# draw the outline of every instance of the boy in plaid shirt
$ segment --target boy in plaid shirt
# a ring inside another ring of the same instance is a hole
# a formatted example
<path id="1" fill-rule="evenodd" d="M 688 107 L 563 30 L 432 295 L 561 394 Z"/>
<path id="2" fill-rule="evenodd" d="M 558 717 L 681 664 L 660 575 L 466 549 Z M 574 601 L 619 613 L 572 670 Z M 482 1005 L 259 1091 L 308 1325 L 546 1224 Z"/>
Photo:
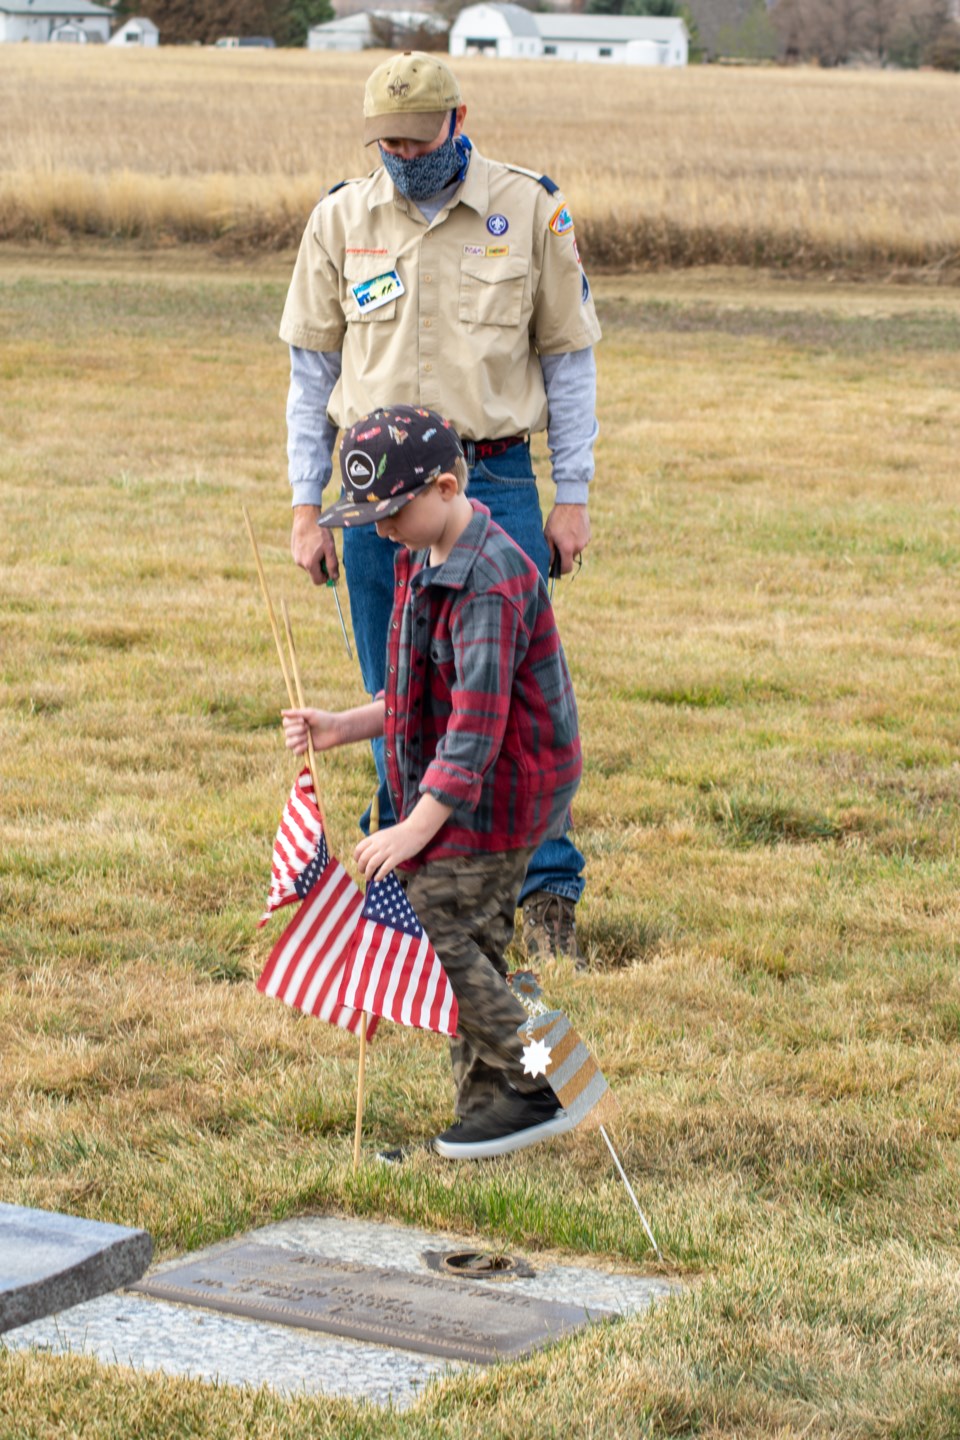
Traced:
<path id="1" fill-rule="evenodd" d="M 344 497 L 317 521 L 324 526 L 376 525 L 378 534 L 397 542 L 394 606 L 388 636 L 386 691 L 372 703 L 338 714 L 310 709 L 283 711 L 287 746 L 299 753 L 306 749 L 308 725 L 317 750 L 384 735 L 388 779 L 399 822 L 360 841 L 354 856 L 369 881 L 400 869 L 409 898 L 450 978 L 459 1006 L 459 1034 L 452 1044 L 456 1122 L 431 1144 L 445 1158 L 477 1159 L 521 1149 L 571 1128 L 551 1089 L 523 1072 L 518 1028 L 528 1017 L 506 984 L 505 953 L 529 857 L 541 840 L 560 834 L 582 770 L 577 715 L 572 686 L 548 596 L 535 565 L 465 492 L 467 469 L 459 437 L 439 414 L 410 406 L 395 406 L 369 414 L 345 433 L 340 452 Z"/>

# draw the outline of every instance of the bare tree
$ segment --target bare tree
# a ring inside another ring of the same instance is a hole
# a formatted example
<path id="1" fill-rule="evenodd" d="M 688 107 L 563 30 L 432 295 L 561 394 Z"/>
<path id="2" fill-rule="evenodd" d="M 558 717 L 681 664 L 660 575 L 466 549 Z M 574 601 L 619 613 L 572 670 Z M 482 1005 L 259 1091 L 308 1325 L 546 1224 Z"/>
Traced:
<path id="1" fill-rule="evenodd" d="M 855 54 L 861 43 L 858 11 L 863 0 L 780 0 L 770 15 L 779 32 L 786 57 L 793 60 L 815 59 L 826 65 L 833 66 L 845 63 Z"/>
<path id="2" fill-rule="evenodd" d="M 856 33 L 859 43 L 857 48 L 875 58 L 884 66 L 888 61 L 890 42 L 900 18 L 900 12 L 903 8 L 903 0 L 857 0 Z"/>

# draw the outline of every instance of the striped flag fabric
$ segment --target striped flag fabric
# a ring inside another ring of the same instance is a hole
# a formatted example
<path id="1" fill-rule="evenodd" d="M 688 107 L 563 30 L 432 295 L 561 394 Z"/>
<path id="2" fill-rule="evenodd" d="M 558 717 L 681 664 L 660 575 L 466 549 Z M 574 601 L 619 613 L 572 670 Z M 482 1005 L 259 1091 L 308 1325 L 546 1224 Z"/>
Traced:
<path id="1" fill-rule="evenodd" d="M 565 1014 L 558 1010 L 532 1015 L 517 1031 L 526 1044 L 523 1054 L 524 1070 L 529 1075 L 543 1074 L 575 1127 L 588 1122 L 587 1129 L 610 1123 L 619 1112 L 619 1106 L 592 1054 Z"/>
<path id="2" fill-rule="evenodd" d="M 394 873 L 382 880 L 369 883 L 362 909 L 362 923 L 357 928 L 354 943 L 344 969 L 338 1000 L 341 1006 L 390 1019 L 396 1023 L 455 1036 L 459 1009 L 449 979 Z"/>
<path id="3" fill-rule="evenodd" d="M 362 916 L 364 897 L 338 860 L 331 858 L 321 831 L 312 864 L 316 871 L 309 893 L 275 945 L 256 986 L 264 994 L 325 1021 L 357 1033 L 362 1019 L 359 1009 L 343 1005 L 338 997 L 348 960 Z M 370 1038 L 378 1021 L 371 1019 L 366 1033 Z"/>
<path id="4" fill-rule="evenodd" d="M 305 767 L 298 775 L 282 814 L 273 849 L 270 883 L 266 908 L 257 928 L 262 927 L 276 910 L 286 905 L 305 899 L 328 861 L 320 812 L 316 804 L 313 784 L 309 769 Z M 325 857 L 321 862 L 321 845 Z"/>

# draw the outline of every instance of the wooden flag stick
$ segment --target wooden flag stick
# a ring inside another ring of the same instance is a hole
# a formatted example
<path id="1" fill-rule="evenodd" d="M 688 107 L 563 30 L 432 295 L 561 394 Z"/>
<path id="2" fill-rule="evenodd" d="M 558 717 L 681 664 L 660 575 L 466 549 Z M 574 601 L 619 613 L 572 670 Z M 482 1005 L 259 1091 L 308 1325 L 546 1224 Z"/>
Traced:
<path id="1" fill-rule="evenodd" d="M 366 1011 L 362 1011 L 361 1015 L 356 1112 L 353 1163 L 354 1174 L 359 1166 L 364 1098 L 365 1072 L 368 1016 Z M 373 833 L 379 829 L 379 800 L 377 791 L 371 805 L 369 833 Z"/>
<path id="2" fill-rule="evenodd" d="M 353 1160 L 353 1172 L 357 1171 L 360 1160 L 361 1141 L 364 1095 L 368 1016 L 366 1011 L 362 1011 L 359 1035 L 360 1046 L 358 1064 L 357 1095 L 356 1115 Z"/>
<path id="3" fill-rule="evenodd" d="M 663 1259 L 660 1249 L 626 1175 L 620 1161 L 603 1125 L 600 1125 L 600 1132 L 608 1148 L 623 1182 L 642 1222 L 643 1226 L 659 1260 Z"/>
<path id="4" fill-rule="evenodd" d="M 296 702 L 288 669 L 274 609 L 269 593 L 256 539 L 246 507 L 242 506 L 242 511 L 250 541 L 263 594 L 287 692 L 290 707 L 294 709 Z"/>
<path id="5" fill-rule="evenodd" d="M 296 703 L 301 710 L 305 704 L 297 657 L 288 613 L 285 601 L 281 598 L 281 612 L 284 624 L 297 698 Z M 314 790 L 314 801 L 319 812 L 321 824 L 324 834 L 328 833 L 324 814 L 320 798 L 315 752 L 311 732 L 307 727 L 308 762 Z"/>

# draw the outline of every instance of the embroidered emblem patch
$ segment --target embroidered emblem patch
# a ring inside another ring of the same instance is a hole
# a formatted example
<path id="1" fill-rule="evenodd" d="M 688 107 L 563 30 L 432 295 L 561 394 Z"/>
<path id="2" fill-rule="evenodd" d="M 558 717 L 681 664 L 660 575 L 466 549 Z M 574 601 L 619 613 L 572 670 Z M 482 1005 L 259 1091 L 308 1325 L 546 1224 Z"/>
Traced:
<path id="1" fill-rule="evenodd" d="M 371 458 L 366 452 L 355 450 L 350 452 L 346 458 L 345 467 L 347 481 L 352 491 L 365 490 L 372 483 L 376 473 L 375 467 Z"/>
<path id="2" fill-rule="evenodd" d="M 360 310 L 364 312 L 371 311 L 396 299 L 406 291 L 397 271 L 393 270 L 351 286 L 352 293 Z"/>
<path id="3" fill-rule="evenodd" d="M 489 232 L 495 236 L 500 236 L 506 233 L 509 227 L 509 223 L 507 219 L 503 214 L 496 213 L 489 216 L 486 222 L 486 226 Z"/>
<path id="4" fill-rule="evenodd" d="M 484 256 L 486 252 L 486 247 L 482 245 L 465 244 L 463 247 L 463 254 L 470 256 Z"/>
<path id="5" fill-rule="evenodd" d="M 398 80 L 394 80 L 388 87 L 388 93 L 395 98 L 401 98 L 406 95 L 410 87 L 408 82 Z"/>
<path id="6" fill-rule="evenodd" d="M 586 303 L 590 296 L 590 288 L 585 273 L 581 272 L 582 280 L 582 304 Z"/>
<path id="7" fill-rule="evenodd" d="M 574 223 L 572 215 L 566 205 L 561 205 L 555 212 L 549 223 L 550 230 L 555 234 L 560 236 L 573 229 Z"/>
<path id="8" fill-rule="evenodd" d="M 501 245 L 499 246 L 486 246 L 486 257 L 500 257 L 509 255 L 509 245 Z"/>

